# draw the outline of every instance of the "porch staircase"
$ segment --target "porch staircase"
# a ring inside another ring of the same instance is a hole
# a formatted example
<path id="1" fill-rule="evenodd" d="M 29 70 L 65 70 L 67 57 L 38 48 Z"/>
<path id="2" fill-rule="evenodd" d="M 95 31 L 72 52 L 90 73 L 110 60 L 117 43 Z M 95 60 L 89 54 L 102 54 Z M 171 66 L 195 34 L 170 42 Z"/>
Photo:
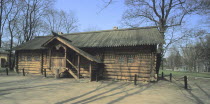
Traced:
<path id="1" fill-rule="evenodd" d="M 77 76 L 78 69 L 72 62 L 67 59 L 65 60 L 73 67 L 71 68 L 67 68 L 68 72 L 76 79 L 79 79 L 78 74 Z"/>
<path id="2" fill-rule="evenodd" d="M 72 70 L 74 69 L 70 69 L 66 68 L 71 75 L 76 79 L 79 79 L 77 75 L 77 72 L 75 71 Z"/>

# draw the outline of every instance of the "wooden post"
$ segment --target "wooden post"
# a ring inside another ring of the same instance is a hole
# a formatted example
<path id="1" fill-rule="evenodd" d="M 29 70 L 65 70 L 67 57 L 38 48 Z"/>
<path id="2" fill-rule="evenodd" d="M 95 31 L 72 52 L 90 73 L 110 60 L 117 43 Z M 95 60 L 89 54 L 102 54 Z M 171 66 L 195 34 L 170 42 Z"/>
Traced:
<path id="1" fill-rule="evenodd" d="M 25 69 L 23 68 L 22 72 L 23 70 L 23 76 L 25 76 Z"/>
<path id="2" fill-rule="evenodd" d="M 63 47 L 65 51 L 64 56 L 65 60 L 64 58 L 64 66 L 67 67 L 66 60 L 67 62 L 67 48 L 65 47 Z"/>
<path id="3" fill-rule="evenodd" d="M 162 71 L 162 80 L 164 77 L 164 73 Z"/>
<path id="4" fill-rule="evenodd" d="M 90 81 L 92 81 L 92 62 L 90 60 L 89 69 L 90 77 Z"/>
<path id="5" fill-rule="evenodd" d="M 172 82 L 172 73 L 170 73 L 170 82 Z"/>
<path id="6" fill-rule="evenodd" d="M 46 69 L 46 67 L 44 70 L 44 77 L 47 77 L 46 72 L 47 74 Z"/>
<path id="7" fill-rule="evenodd" d="M 98 82 L 98 73 L 96 73 L 96 82 Z"/>
<path id="8" fill-rule="evenodd" d="M 43 69 L 41 67 L 41 73 L 43 76 Z"/>
<path id="9" fill-rule="evenodd" d="M 163 67 L 164 63 L 163 58 L 161 62 L 162 62 L 162 72 L 164 68 Z"/>
<path id="10" fill-rule="evenodd" d="M 18 56 L 18 52 L 15 52 L 16 58 L 16 62 L 15 60 L 16 67 L 15 68 L 18 74 L 19 74 L 18 63 L 18 59 L 19 61 Z"/>
<path id="11" fill-rule="evenodd" d="M 49 54 L 49 67 L 51 70 L 51 49 L 50 47 Z"/>
<path id="12" fill-rule="evenodd" d="M 59 79 L 60 75 L 59 77 L 59 69 L 56 69 L 55 79 Z"/>
<path id="13" fill-rule="evenodd" d="M 78 78 L 79 80 L 80 78 L 80 55 L 78 53 L 78 67 L 77 65 L 78 69 L 77 73 L 78 75 L 77 74 Z"/>
<path id="14" fill-rule="evenodd" d="M 134 85 L 137 85 L 137 74 L 135 74 L 134 81 Z"/>
<path id="15" fill-rule="evenodd" d="M 43 76 L 43 67 L 44 63 L 43 65 L 44 61 L 44 55 L 42 50 L 41 53 L 42 51 L 41 56 L 41 73 Z"/>
<path id="16" fill-rule="evenodd" d="M 6 74 L 8 77 L 8 68 L 6 68 Z"/>
<path id="17" fill-rule="evenodd" d="M 185 89 L 188 89 L 187 80 L 187 76 L 184 76 L 184 81 Z"/>

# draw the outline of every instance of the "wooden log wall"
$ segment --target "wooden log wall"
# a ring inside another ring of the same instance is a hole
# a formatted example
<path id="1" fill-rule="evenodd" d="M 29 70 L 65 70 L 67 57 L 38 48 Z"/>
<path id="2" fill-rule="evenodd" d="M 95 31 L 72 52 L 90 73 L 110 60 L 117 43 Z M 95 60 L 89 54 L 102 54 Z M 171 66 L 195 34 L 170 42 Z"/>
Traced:
<path id="1" fill-rule="evenodd" d="M 99 67 L 99 64 L 93 62 L 91 63 L 92 71 L 92 76 L 94 79 L 97 71 L 97 74 L 101 74 L 105 79 L 133 81 L 134 79 L 135 74 L 137 74 L 138 78 L 136 79 L 139 81 L 149 81 L 156 80 L 155 76 L 156 54 L 156 47 L 154 46 L 137 46 L 139 47 L 134 47 L 102 48 L 84 48 L 83 50 L 102 60 L 103 62 L 103 67 Z M 54 74 L 54 71 L 51 69 L 50 71 L 50 59 L 49 54 L 50 54 L 49 50 L 41 51 L 36 50 L 38 51 L 20 51 L 18 55 L 18 69 L 25 69 L 26 73 L 37 74 L 41 74 L 41 69 L 47 69 L 47 74 Z M 85 58 L 81 56 L 80 59 L 80 73 L 81 77 L 89 78 L 90 76 L 90 71 L 89 69 L 90 61 Z M 76 53 L 69 54 L 72 52 L 68 51 L 69 55 L 67 53 L 67 58 L 73 62 L 75 66 L 79 66 L 77 64 L 77 58 L 78 60 Z M 31 59 L 30 61 L 26 58 L 31 55 Z M 35 59 L 39 57 L 39 61 Z"/>
<path id="2" fill-rule="evenodd" d="M 24 68 L 26 73 L 29 74 L 37 75 L 41 75 L 41 70 L 47 69 L 47 73 L 48 75 L 52 75 L 53 73 L 49 68 L 49 57 L 47 51 L 38 50 L 34 51 L 35 50 L 31 51 L 18 51 L 18 63 L 17 67 L 20 71 L 21 70 Z M 43 56 L 42 54 L 43 51 Z M 29 57 L 31 58 L 28 58 Z"/>
<path id="3" fill-rule="evenodd" d="M 112 79 L 119 80 L 134 81 L 134 79 L 135 73 L 138 77 L 137 80 L 140 81 L 149 81 L 153 80 L 151 78 L 155 77 L 155 56 L 156 56 L 154 52 L 152 51 L 151 47 L 145 47 L 143 51 L 141 47 L 135 47 L 134 49 L 125 47 L 126 48 L 110 49 L 106 49 L 104 53 L 104 60 L 103 58 L 104 66 L 104 71 L 103 75 L 105 79 L 109 79 L 114 80 Z"/>
<path id="4" fill-rule="evenodd" d="M 40 74 L 41 72 L 41 51 L 32 51 L 34 52 L 30 51 L 21 51 L 20 53 L 19 51 L 18 57 L 19 61 L 18 59 L 18 69 L 21 70 L 24 68 L 26 73 L 35 74 L 33 75 Z"/>
<path id="5" fill-rule="evenodd" d="M 155 77 L 156 54 L 156 46 L 154 45 L 149 46 L 145 45 L 146 46 L 127 47 L 104 48 L 94 49 L 89 48 L 82 49 L 89 53 L 103 60 L 103 69 L 99 69 L 105 79 L 116 80 L 134 81 L 134 77 L 136 73 L 138 77 L 137 80 L 140 81 L 151 81 L 156 80 Z"/>
<path id="6" fill-rule="evenodd" d="M 80 76 L 84 78 L 90 78 L 90 73 L 89 69 L 90 61 L 85 58 L 81 56 L 79 57 L 81 57 L 80 60 Z M 95 72 L 97 69 L 98 68 L 97 63 L 93 62 L 91 63 L 92 67 L 92 73 L 96 73 Z M 75 66 L 78 66 L 77 61 L 79 59 L 75 58 L 75 63 L 74 61 Z"/>

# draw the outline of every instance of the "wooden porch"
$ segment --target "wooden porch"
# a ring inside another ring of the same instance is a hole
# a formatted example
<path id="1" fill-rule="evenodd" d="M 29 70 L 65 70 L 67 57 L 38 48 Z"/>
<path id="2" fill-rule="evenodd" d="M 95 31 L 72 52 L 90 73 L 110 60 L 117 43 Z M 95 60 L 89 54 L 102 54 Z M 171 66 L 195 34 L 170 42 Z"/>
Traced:
<path id="1" fill-rule="evenodd" d="M 55 74 L 55 70 L 58 69 L 60 70 L 59 73 L 66 71 L 68 71 L 72 77 L 76 79 L 85 78 L 89 78 L 91 82 L 93 80 L 94 80 L 96 72 L 98 69 L 98 62 L 94 61 L 93 56 L 75 47 L 71 46 L 69 46 L 69 44 L 64 41 L 63 41 L 56 38 L 51 40 L 46 44 L 45 44 L 48 48 L 49 46 L 49 69 L 53 71 Z"/>

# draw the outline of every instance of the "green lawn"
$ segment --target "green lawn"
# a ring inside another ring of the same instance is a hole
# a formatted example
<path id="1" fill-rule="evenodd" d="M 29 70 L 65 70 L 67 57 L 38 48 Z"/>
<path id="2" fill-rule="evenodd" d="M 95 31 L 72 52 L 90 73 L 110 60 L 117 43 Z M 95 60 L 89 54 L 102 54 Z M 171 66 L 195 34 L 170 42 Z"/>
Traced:
<path id="1" fill-rule="evenodd" d="M 178 77 L 184 76 L 195 77 L 201 77 L 210 78 L 210 73 L 202 73 L 190 72 L 180 71 L 176 71 L 164 70 L 160 70 L 159 73 L 160 75 L 158 76 L 161 76 L 161 73 L 164 72 L 164 75 L 169 75 L 171 72 L 173 76 Z"/>

